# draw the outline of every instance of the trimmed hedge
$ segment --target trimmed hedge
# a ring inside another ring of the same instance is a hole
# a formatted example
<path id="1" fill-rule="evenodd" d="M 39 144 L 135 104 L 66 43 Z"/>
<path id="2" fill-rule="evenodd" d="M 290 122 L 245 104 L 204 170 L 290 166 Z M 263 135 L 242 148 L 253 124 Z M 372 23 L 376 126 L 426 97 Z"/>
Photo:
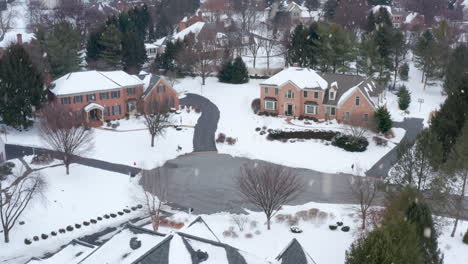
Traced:
<path id="1" fill-rule="evenodd" d="M 352 152 L 364 152 L 369 144 L 368 140 L 364 137 L 356 138 L 350 135 L 338 135 L 332 139 L 332 145 L 339 147 L 347 151 Z"/>
<path id="2" fill-rule="evenodd" d="M 462 243 L 468 244 L 468 230 L 467 230 L 464 236 L 462 241 L 464 242 Z"/>
<path id="3" fill-rule="evenodd" d="M 273 140 L 296 139 L 315 139 L 331 141 L 333 138 L 340 134 L 339 132 L 327 131 L 316 131 L 312 130 L 296 131 L 290 131 L 274 130 L 270 132 L 268 136 L 267 136 L 269 140 Z"/>

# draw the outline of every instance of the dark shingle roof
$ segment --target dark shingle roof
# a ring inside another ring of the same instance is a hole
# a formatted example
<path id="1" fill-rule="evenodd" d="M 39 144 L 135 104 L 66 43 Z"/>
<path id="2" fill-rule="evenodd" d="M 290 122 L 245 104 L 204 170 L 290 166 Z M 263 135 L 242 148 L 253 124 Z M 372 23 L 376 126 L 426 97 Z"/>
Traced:
<path id="1" fill-rule="evenodd" d="M 145 97 L 154 87 L 161 78 L 160 76 L 152 74 L 151 77 L 148 87 L 145 87 L 144 93 L 143 93 L 142 97 Z"/>
<path id="2" fill-rule="evenodd" d="M 277 260 L 282 264 L 316 264 L 316 262 L 305 252 L 303 248 L 298 241 L 294 238 L 290 243 L 276 259 Z"/>
<path id="3" fill-rule="evenodd" d="M 349 90 L 359 85 L 360 89 L 363 93 L 371 101 L 371 97 L 376 97 L 384 91 L 384 86 L 376 83 L 372 79 L 356 75 L 337 74 L 329 73 L 320 73 L 320 76 L 325 79 L 328 83 L 328 87 L 323 100 L 323 104 L 330 105 L 337 105 L 341 97 Z M 337 85 L 337 91 L 336 95 L 335 100 L 330 100 L 328 91 L 335 82 Z M 368 88 L 371 87 L 371 89 Z"/>

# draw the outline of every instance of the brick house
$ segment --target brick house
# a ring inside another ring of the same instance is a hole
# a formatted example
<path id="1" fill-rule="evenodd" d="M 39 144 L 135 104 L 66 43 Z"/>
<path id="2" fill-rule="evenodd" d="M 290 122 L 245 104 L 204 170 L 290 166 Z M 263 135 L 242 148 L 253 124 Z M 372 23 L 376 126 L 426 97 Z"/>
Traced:
<path id="1" fill-rule="evenodd" d="M 104 121 L 111 120 L 121 119 L 128 115 L 132 115 L 137 113 L 141 102 L 146 103 L 153 99 L 157 102 L 166 102 L 170 108 L 178 108 L 179 102 L 176 91 L 162 78 L 153 74 L 130 75 L 122 71 L 86 71 L 82 72 L 75 72 L 67 74 L 51 83 L 50 94 L 50 99 L 54 102 L 69 106 L 72 111 L 82 111 L 87 121 L 93 126 L 100 126 Z"/>
<path id="2" fill-rule="evenodd" d="M 260 84 L 261 94 L 261 112 L 275 113 L 281 116 L 306 117 L 329 120 L 335 119 L 339 122 L 350 123 L 360 125 L 365 125 L 372 120 L 375 111 L 377 107 L 384 104 L 384 86 L 376 84 L 370 79 L 355 75 L 349 75 L 325 73 L 320 74 L 311 69 L 294 67 L 290 67 L 283 70 Z"/>

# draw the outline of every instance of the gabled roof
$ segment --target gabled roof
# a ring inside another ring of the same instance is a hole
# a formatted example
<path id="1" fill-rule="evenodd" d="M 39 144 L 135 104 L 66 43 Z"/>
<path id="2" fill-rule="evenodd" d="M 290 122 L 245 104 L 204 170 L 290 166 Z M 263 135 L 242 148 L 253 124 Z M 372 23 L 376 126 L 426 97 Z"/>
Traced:
<path id="1" fill-rule="evenodd" d="M 130 75 L 123 71 L 85 71 L 81 72 L 75 72 L 69 73 L 52 82 L 52 88 L 49 90 L 56 95 L 67 95 L 107 90 L 117 89 L 126 87 L 142 85 L 144 83 L 134 76 Z"/>
<path id="2" fill-rule="evenodd" d="M 205 25 L 205 22 L 197 22 L 192 25 L 179 32 L 173 36 L 173 39 L 176 40 L 183 40 L 188 34 L 192 33 L 196 35 L 200 32 Z"/>
<path id="3" fill-rule="evenodd" d="M 312 258 L 303 248 L 301 244 L 294 238 L 288 245 L 276 258 L 276 260 L 278 260 L 280 264 L 317 264 Z"/>
<path id="4" fill-rule="evenodd" d="M 372 97 L 378 97 L 384 90 L 384 86 L 375 83 L 372 79 L 364 77 L 357 75 L 335 74 L 331 73 L 322 73 L 320 74 L 330 85 L 327 90 L 333 87 L 337 91 L 336 95 L 335 100 L 330 100 L 328 91 L 324 96 L 323 104 L 330 105 L 338 105 L 344 102 L 349 96 L 353 94 L 356 89 L 360 89 L 360 90 L 373 105 L 374 103 Z"/>
<path id="5" fill-rule="evenodd" d="M 143 255 L 148 251 L 165 239 L 165 235 L 142 228 L 131 225 L 126 225 L 128 226 L 115 235 L 105 243 L 90 254 L 79 263 L 81 264 L 109 263 L 130 264 Z M 135 249 L 130 248 L 130 243 L 132 240 L 140 241 L 141 243 L 139 247 Z"/>
<path id="6" fill-rule="evenodd" d="M 94 250 L 96 249 L 96 246 L 83 242 L 79 240 L 72 240 L 71 242 L 62 248 L 55 254 L 48 258 L 43 259 L 33 258 L 26 263 L 28 264 L 35 264 L 37 263 L 42 264 L 65 263 L 70 264 L 74 264 L 78 263 L 87 256 Z"/>
<path id="7" fill-rule="evenodd" d="M 320 89 L 325 90 L 328 86 L 328 82 L 313 70 L 308 68 L 293 67 L 289 67 L 276 74 L 270 78 L 261 83 L 261 85 L 266 85 L 281 86 L 287 83 L 287 82 L 291 82 L 301 89 L 307 89 L 305 88 L 314 89 Z"/>
<path id="8" fill-rule="evenodd" d="M 221 242 L 201 216 L 198 216 L 197 218 L 184 229 L 179 232 L 179 233 L 183 233 L 208 239 L 219 242 Z"/>

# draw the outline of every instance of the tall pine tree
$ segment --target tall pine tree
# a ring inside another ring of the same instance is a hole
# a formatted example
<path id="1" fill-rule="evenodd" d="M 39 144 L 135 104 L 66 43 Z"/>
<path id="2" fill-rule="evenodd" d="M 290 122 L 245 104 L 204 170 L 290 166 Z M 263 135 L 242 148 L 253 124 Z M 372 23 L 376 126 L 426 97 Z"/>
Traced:
<path id="1" fill-rule="evenodd" d="M 110 24 L 105 26 L 104 30 L 98 42 L 99 46 L 103 48 L 99 54 L 98 61 L 98 69 L 105 70 L 120 68 L 122 64 L 122 60 L 121 33 L 114 24 Z"/>
<path id="2" fill-rule="evenodd" d="M 49 33 L 46 34 L 43 44 L 47 54 L 47 58 L 50 66 L 50 72 L 53 78 L 60 77 L 68 73 L 79 70 L 80 60 L 79 52 L 80 46 L 80 33 L 68 22 L 64 21 L 57 24 L 53 25 Z"/>
<path id="3" fill-rule="evenodd" d="M 46 97 L 46 93 L 44 87 L 44 82 L 41 74 L 35 66 L 26 51 L 22 45 L 15 44 L 8 47 L 0 61 L 0 97 L 2 101 L 2 105 L 0 108 L 0 117 L 4 123 L 18 129 L 30 127 L 31 123 L 30 118 L 33 117 L 33 111 L 39 107 Z"/>

